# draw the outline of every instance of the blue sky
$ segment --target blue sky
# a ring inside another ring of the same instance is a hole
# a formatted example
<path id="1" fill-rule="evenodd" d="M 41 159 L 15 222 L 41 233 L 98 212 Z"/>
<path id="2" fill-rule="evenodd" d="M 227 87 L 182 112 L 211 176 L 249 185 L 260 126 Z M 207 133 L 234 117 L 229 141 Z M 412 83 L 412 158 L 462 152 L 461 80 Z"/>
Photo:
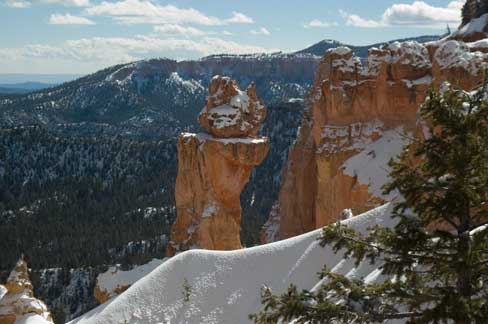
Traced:
<path id="1" fill-rule="evenodd" d="M 400 0 L 222 0 L 180 0 L 176 1 L 148 0 L 0 0 L 0 73 L 89 73 L 114 64 L 150 57 L 168 57 L 178 59 L 190 59 L 216 53 L 242 53 L 298 50 L 324 39 L 329 38 L 356 45 L 367 44 L 399 38 L 419 35 L 444 33 L 447 23 L 455 30 L 460 20 L 460 8 L 466 0 L 428 0 L 422 1 Z"/>

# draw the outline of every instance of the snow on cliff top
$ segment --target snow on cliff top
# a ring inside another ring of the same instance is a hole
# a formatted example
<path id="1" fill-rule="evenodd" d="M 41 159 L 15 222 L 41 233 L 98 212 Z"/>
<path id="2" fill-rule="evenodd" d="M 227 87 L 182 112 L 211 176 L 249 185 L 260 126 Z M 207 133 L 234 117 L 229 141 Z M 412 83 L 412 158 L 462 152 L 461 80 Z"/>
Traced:
<path id="1" fill-rule="evenodd" d="M 476 33 L 486 32 L 485 31 L 488 24 L 488 14 L 484 14 L 478 18 L 472 20 L 458 31 L 453 34 L 453 36 L 467 36 Z"/>
<path id="2" fill-rule="evenodd" d="M 440 68 L 443 69 L 459 67 L 469 71 L 471 74 L 476 75 L 481 72 L 487 67 L 487 63 L 485 61 L 488 55 L 479 51 L 474 52 L 470 52 L 469 46 L 465 43 L 454 40 L 448 40 L 450 41 L 443 42 L 435 53 L 434 58 L 437 62 Z M 477 44 L 484 45 L 484 42 L 477 42 Z"/>
<path id="3" fill-rule="evenodd" d="M 234 138 L 218 138 L 206 133 L 191 133 L 185 132 L 180 135 L 184 138 L 188 138 L 195 137 L 201 142 L 210 141 L 222 142 L 220 143 L 227 144 L 239 143 L 246 144 L 255 144 L 266 143 L 269 139 L 266 137 L 256 137 Z"/>
<path id="4" fill-rule="evenodd" d="M 117 288 L 126 286 L 131 285 L 136 281 L 142 277 L 148 274 L 157 267 L 163 263 L 163 260 L 153 259 L 153 260 L 143 265 L 137 266 L 131 270 L 125 271 L 121 270 L 114 266 L 109 268 L 106 272 L 99 274 L 97 278 L 97 285 L 101 291 L 105 291 L 109 292 L 113 294 Z"/>
<path id="5" fill-rule="evenodd" d="M 53 324 L 53 322 L 47 320 L 43 317 L 39 315 L 35 314 L 26 314 L 19 317 L 15 320 L 14 324 Z"/>
<path id="6" fill-rule="evenodd" d="M 370 193 L 376 197 L 379 197 L 390 201 L 398 195 L 396 191 L 384 196 L 382 188 L 386 183 L 390 181 L 389 174 L 391 170 L 387 163 L 392 159 L 400 155 L 404 146 L 409 144 L 408 136 L 405 136 L 403 128 L 397 128 L 384 132 L 382 137 L 375 141 L 367 144 L 359 153 L 346 160 L 343 165 L 344 169 L 344 174 L 357 178 L 359 183 L 368 185 Z"/>
<path id="7" fill-rule="evenodd" d="M 341 255 L 334 254 L 329 247 L 321 248 L 317 240 L 322 230 L 316 230 L 293 238 L 253 248 L 231 251 L 190 250 L 171 258 L 119 296 L 69 323 L 72 324 L 108 324 L 121 323 L 142 324 L 207 323 L 237 324 L 250 323 L 248 315 L 261 309 L 260 291 L 264 284 L 269 287 L 276 293 L 282 292 L 293 282 L 300 289 L 312 289 L 319 281 L 317 274 L 325 264 L 334 271 L 353 277 L 362 277 L 372 282 L 379 276 L 376 267 L 368 262 L 361 263 L 356 269 L 353 261 L 343 259 Z M 391 218 L 392 204 L 387 204 L 343 222 L 363 232 L 371 225 L 394 226 Z M 185 282 L 189 283 L 189 299 L 185 300 Z"/>

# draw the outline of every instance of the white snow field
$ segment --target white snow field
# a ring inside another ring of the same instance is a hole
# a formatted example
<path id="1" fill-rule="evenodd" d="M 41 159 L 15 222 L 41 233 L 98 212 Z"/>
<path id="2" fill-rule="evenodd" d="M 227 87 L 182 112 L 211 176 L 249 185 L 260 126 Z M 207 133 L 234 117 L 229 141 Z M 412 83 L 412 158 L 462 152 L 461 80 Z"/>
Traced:
<path id="1" fill-rule="evenodd" d="M 263 285 L 270 287 L 274 293 L 283 292 L 292 283 L 303 289 L 313 289 L 319 282 L 318 273 L 325 264 L 335 272 L 346 274 L 350 277 L 362 277 L 369 281 L 374 281 L 381 276 L 376 266 L 364 261 L 355 269 L 353 260 L 344 260 L 340 254 L 334 254 L 329 247 L 322 248 L 317 240 L 322 230 L 316 230 L 293 238 L 257 247 L 233 251 L 189 250 L 170 259 L 141 279 L 125 292 L 69 323 L 74 324 L 174 324 L 178 323 L 213 324 L 238 324 L 251 323 L 247 316 L 261 309 L 260 292 Z M 393 207 L 390 203 L 342 222 L 363 232 L 375 224 L 390 227 L 394 225 L 394 220 L 390 218 Z M 190 296 L 186 300 L 184 285 L 186 280 L 189 285 Z"/>

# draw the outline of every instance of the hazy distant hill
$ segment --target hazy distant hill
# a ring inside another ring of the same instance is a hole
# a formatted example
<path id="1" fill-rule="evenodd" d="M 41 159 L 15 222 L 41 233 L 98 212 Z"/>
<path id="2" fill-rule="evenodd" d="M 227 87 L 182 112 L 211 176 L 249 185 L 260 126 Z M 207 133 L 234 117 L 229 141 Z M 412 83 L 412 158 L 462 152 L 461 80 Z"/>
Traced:
<path id="1" fill-rule="evenodd" d="M 14 73 L 0 73 L 0 84 L 13 84 L 30 82 L 52 84 L 58 84 L 74 80 L 82 76 L 83 75 L 77 74 L 36 74 Z"/>
<path id="2" fill-rule="evenodd" d="M 52 87 L 56 85 L 56 84 L 45 83 L 39 82 L 24 82 L 22 83 L 4 84 L 0 84 L 0 94 L 5 94 L 26 93 Z"/>

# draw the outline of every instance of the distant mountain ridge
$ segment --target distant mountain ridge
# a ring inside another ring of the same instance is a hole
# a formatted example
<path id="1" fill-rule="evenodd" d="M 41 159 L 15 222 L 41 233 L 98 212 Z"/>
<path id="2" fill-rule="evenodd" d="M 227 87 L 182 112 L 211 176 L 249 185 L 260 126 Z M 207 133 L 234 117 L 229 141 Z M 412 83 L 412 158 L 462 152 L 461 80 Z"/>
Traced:
<path id="1" fill-rule="evenodd" d="M 0 73 L 0 84 L 10 84 L 30 82 L 34 82 L 52 84 L 58 84 L 74 80 L 82 76 L 81 74 L 63 74 L 65 73 L 57 74 L 39 74 L 15 73 Z"/>
<path id="2" fill-rule="evenodd" d="M 0 94 L 26 93 L 47 88 L 55 86 L 57 84 L 51 83 L 33 82 L 30 81 L 26 82 L 9 84 L 11 83 L 1 84 L 0 85 Z"/>
<path id="3" fill-rule="evenodd" d="M 379 47 L 384 44 L 394 42 L 416 41 L 419 43 L 424 43 L 438 40 L 443 36 L 435 35 L 425 35 L 427 36 L 422 36 L 399 39 L 394 40 L 390 41 L 377 43 L 370 45 L 359 46 L 346 44 L 335 40 L 328 39 L 321 41 L 295 53 L 300 54 L 310 54 L 319 56 L 323 56 L 328 49 L 330 49 L 342 46 L 349 47 L 354 52 L 356 56 L 363 58 L 367 57 L 369 49 L 375 47 Z"/>

